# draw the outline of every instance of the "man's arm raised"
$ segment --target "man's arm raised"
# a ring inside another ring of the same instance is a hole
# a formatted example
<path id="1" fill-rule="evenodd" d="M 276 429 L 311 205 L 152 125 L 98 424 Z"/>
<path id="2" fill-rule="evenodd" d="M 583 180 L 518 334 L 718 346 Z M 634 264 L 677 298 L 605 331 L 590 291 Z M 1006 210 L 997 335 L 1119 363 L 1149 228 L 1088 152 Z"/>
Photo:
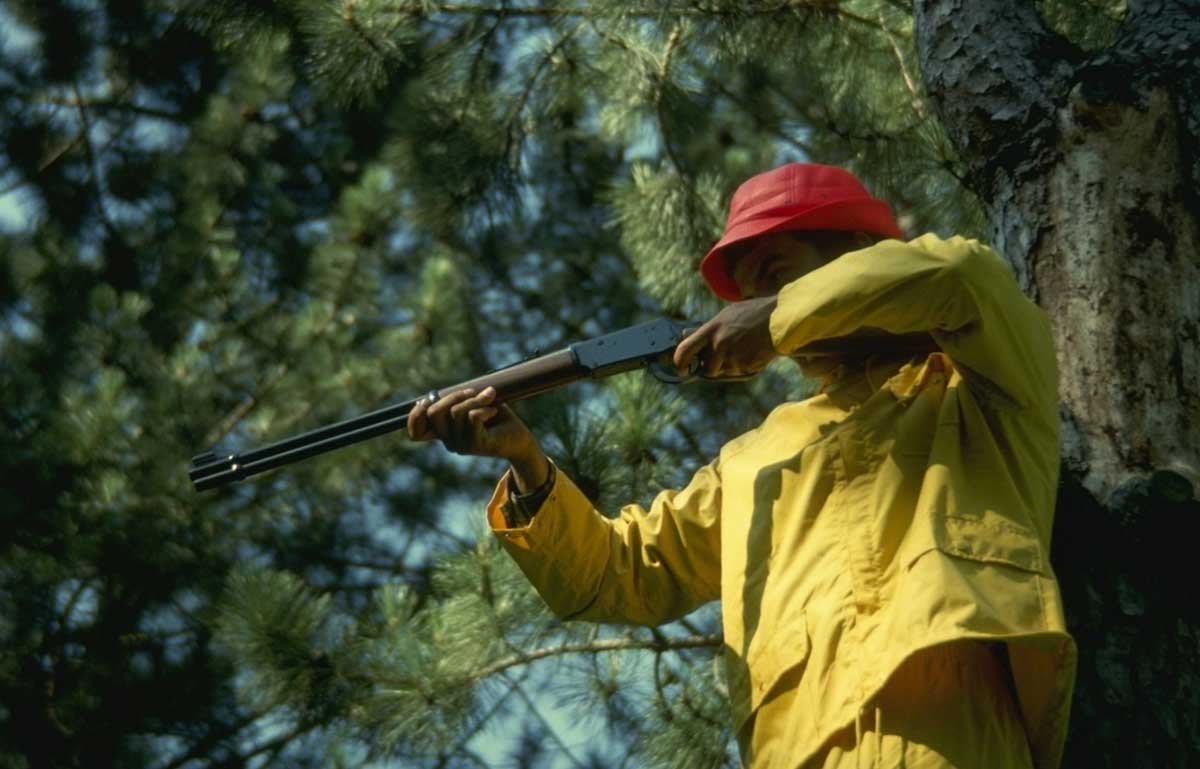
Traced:
<path id="1" fill-rule="evenodd" d="M 867 326 L 896 334 L 928 332 L 957 365 L 986 380 L 1016 405 L 1053 408 L 1056 389 L 1056 365 L 1048 320 L 1044 312 L 1021 292 L 1009 267 L 994 251 L 976 241 L 927 235 L 907 243 L 892 239 L 843 256 L 782 288 L 770 322 L 771 338 L 781 354 L 790 354 L 817 340 L 849 335 Z"/>
<path id="2" fill-rule="evenodd" d="M 701 468 L 683 490 L 660 492 L 648 509 L 633 504 L 625 506 L 615 520 L 602 515 L 564 472 L 551 470 L 549 462 L 533 434 L 507 406 L 495 404 L 495 392 L 462 390 L 417 405 L 408 421 L 409 435 L 416 440 L 440 439 L 452 452 L 507 458 L 513 467 L 500 481 L 488 506 L 487 521 L 501 542 L 556 614 L 563 618 L 654 625 L 673 620 L 701 604 L 720 596 L 720 511 L 721 485 L 716 463 Z M 503 510 L 511 498 L 510 475 L 519 494 L 540 488 L 552 471 L 553 479 L 538 510 L 528 510 L 529 518 L 514 526 Z"/>

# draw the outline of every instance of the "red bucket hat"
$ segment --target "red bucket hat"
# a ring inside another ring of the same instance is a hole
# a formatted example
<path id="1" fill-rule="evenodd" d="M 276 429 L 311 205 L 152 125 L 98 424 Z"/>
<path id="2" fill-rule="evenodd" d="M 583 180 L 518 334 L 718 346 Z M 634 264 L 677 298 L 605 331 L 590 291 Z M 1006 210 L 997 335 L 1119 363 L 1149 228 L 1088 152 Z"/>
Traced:
<path id="1" fill-rule="evenodd" d="M 724 234 L 700 262 L 700 270 L 706 282 L 718 297 L 732 301 L 742 299 L 723 250 L 734 244 L 762 234 L 787 230 L 833 230 L 862 231 L 890 238 L 902 238 L 902 233 L 887 203 L 872 197 L 858 178 L 842 168 L 827 165 L 792 163 L 752 177 L 737 188 L 733 196 Z"/>

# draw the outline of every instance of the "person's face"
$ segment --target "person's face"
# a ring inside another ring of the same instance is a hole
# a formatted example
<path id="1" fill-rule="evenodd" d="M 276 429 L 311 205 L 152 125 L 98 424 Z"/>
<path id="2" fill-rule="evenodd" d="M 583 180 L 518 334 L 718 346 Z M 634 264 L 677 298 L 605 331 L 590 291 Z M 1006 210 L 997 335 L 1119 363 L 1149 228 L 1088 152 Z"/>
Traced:
<path id="1" fill-rule="evenodd" d="M 726 256 L 732 265 L 732 275 L 744 299 L 758 298 L 777 294 L 785 285 L 823 266 L 844 253 L 869 244 L 870 239 L 861 233 L 818 231 L 782 231 L 762 235 L 732 246 Z"/>

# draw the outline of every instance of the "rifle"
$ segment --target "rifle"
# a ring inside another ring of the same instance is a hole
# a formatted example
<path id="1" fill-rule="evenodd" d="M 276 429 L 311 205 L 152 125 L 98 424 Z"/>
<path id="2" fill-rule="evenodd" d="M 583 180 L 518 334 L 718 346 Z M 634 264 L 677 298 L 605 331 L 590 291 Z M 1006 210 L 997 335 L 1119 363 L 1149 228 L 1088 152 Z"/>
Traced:
<path id="1" fill-rule="evenodd" d="M 696 325 L 681 325 L 667 319 L 659 319 L 576 343 L 558 351 L 531 358 L 445 388 L 430 391 L 425 397 L 436 400 L 440 392 L 496 387 L 496 403 L 509 403 L 584 379 L 599 379 L 645 366 L 658 380 L 671 384 L 684 384 L 699 377 L 700 360 L 694 360 L 690 371 L 682 376 L 676 373 L 671 358 L 676 346 Z M 194 456 L 189 475 L 196 491 L 218 488 L 279 467 L 404 428 L 409 414 L 420 398 L 403 402 L 237 454 L 218 456 L 213 449 Z M 848 336 L 818 340 L 792 354 L 797 357 L 849 356 L 858 358 L 883 349 L 900 354 L 931 351 L 939 349 L 927 332 L 896 335 L 877 329 L 864 328 Z M 743 381 L 750 376 L 702 377 L 716 381 Z"/>
<path id="2" fill-rule="evenodd" d="M 481 391 L 489 386 L 497 390 L 496 402 L 513 402 L 583 379 L 597 379 L 645 366 L 657 379 L 676 385 L 694 379 L 698 365 L 684 377 L 676 374 L 671 359 L 674 349 L 692 327 L 684 326 L 667 319 L 659 319 L 569 345 L 558 351 L 534 357 L 445 388 L 430 391 L 425 397 L 436 399 L 440 393 L 472 388 Z M 406 401 L 272 443 L 263 447 L 221 457 L 212 450 L 193 456 L 189 477 L 197 491 L 219 488 L 270 470 L 404 428 L 419 398 Z"/>

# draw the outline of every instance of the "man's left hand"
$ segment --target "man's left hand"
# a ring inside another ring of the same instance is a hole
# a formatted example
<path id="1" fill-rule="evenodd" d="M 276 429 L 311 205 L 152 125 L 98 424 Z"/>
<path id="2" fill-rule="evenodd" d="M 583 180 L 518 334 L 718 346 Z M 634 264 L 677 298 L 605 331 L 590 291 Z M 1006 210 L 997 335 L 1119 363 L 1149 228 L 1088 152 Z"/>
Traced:
<path id="1" fill-rule="evenodd" d="M 674 352 L 674 364 L 681 373 L 691 370 L 693 359 L 701 363 L 699 371 L 706 377 L 745 376 L 758 373 L 779 354 L 774 347 L 769 330 L 770 316 L 776 305 L 776 296 L 739 301 L 729 305 L 681 341 Z"/>

